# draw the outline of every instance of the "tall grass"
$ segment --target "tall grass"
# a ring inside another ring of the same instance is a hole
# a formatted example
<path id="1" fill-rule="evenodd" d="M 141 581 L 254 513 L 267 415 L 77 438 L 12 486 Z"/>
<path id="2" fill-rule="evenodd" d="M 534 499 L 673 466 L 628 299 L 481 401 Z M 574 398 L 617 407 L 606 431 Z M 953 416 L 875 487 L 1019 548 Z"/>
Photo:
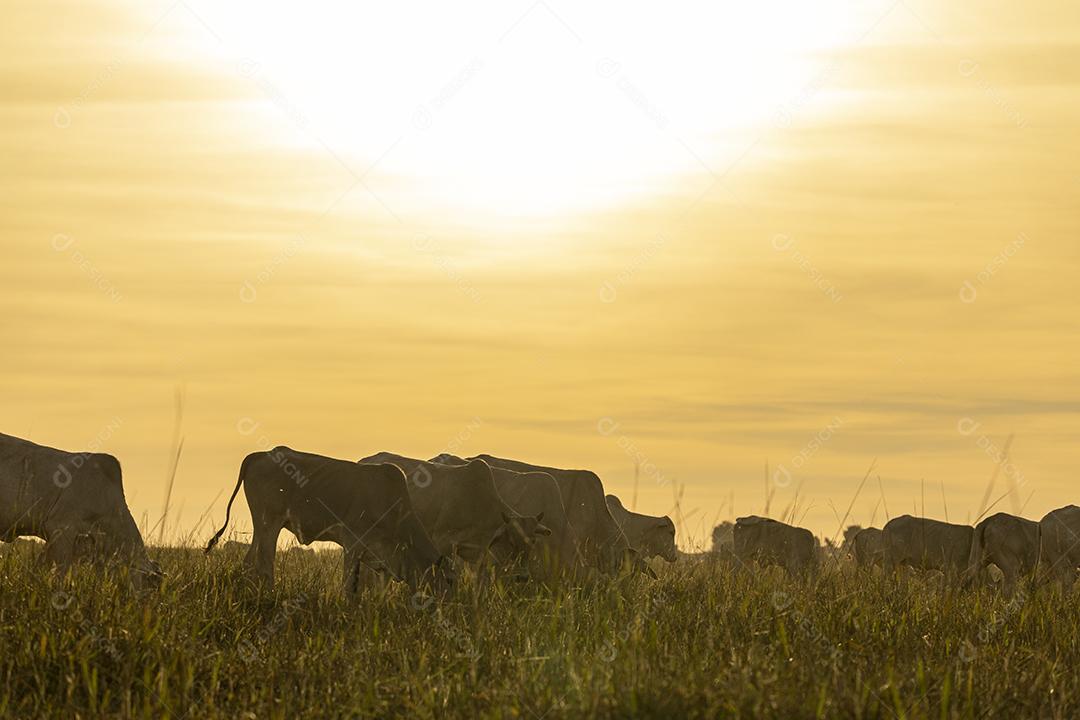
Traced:
<path id="1" fill-rule="evenodd" d="M 223 551 L 204 558 L 195 548 L 152 548 L 151 552 L 169 574 L 162 589 L 139 595 L 122 581 L 82 567 L 64 579 L 44 572 L 30 549 L 0 559 L 0 717 L 95 717 L 186 718 L 419 717 L 557 718 L 582 716 L 735 717 L 1077 717 L 1080 707 L 1080 606 L 1049 589 L 1012 603 L 989 589 L 962 592 L 940 587 L 934 580 L 834 571 L 799 581 L 776 572 L 736 573 L 709 558 L 660 567 L 660 579 L 626 578 L 581 588 L 463 584 L 453 597 L 436 604 L 396 584 L 371 588 L 351 602 L 340 591 L 340 554 L 280 552 L 275 592 L 258 594 L 239 575 L 240 554 Z"/>

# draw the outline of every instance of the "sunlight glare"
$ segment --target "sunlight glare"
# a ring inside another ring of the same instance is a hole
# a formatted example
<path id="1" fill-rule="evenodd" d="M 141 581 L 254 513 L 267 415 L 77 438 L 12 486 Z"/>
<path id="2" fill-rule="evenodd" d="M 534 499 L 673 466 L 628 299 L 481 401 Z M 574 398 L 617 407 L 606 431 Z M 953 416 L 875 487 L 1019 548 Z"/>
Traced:
<path id="1" fill-rule="evenodd" d="M 372 169 L 371 181 L 396 207 L 511 217 L 589 211 L 665 191 L 669 184 L 694 179 L 702 187 L 756 135 L 775 127 L 781 108 L 820 72 L 822 52 L 851 41 L 863 17 L 842 10 L 840 4 L 771 3 L 640 9 L 617 6 L 563 9 L 553 4 L 448 6 L 406 3 L 364 8 L 318 4 L 264 6 L 256 3 L 213 4 L 196 2 L 192 8 L 218 36 L 243 76 L 255 83 L 267 101 L 258 103 L 259 112 L 284 112 L 297 126 L 280 142 L 329 147 L 360 174 Z"/>

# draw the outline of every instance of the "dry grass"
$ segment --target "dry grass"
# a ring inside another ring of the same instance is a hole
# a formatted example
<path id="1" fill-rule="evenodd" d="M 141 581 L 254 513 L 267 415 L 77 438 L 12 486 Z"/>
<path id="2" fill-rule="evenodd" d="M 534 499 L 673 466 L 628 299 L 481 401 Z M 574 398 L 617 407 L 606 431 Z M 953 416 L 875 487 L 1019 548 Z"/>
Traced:
<path id="1" fill-rule="evenodd" d="M 931 581 L 836 572 L 802 583 L 773 573 L 735 574 L 710 559 L 663 567 L 658 582 L 636 577 L 585 588 L 479 587 L 466 583 L 450 601 L 429 605 L 397 584 L 350 602 L 341 595 L 338 553 L 282 554 L 276 593 L 259 596 L 239 578 L 237 553 L 218 553 L 205 559 L 196 549 L 152 549 L 170 577 L 159 591 L 139 595 L 85 567 L 65 579 L 45 575 L 27 551 L 0 558 L 0 717 L 282 718 L 366 716 L 536 718 L 595 716 L 950 717 L 1076 717 L 1080 712 L 1080 606 L 1048 591 L 1011 604 L 991 591 L 945 591 Z"/>

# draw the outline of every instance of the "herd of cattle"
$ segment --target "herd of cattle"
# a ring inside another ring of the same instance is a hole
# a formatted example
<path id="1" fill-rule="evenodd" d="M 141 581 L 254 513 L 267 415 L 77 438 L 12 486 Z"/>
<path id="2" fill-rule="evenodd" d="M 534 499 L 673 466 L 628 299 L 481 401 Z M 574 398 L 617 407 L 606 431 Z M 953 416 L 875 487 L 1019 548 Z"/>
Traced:
<path id="1" fill-rule="evenodd" d="M 545 580 L 557 575 L 590 576 L 628 571 L 653 574 L 646 560 L 657 557 L 673 563 L 678 557 L 672 519 L 631 512 L 613 495 L 606 495 L 599 477 L 591 471 L 558 469 L 485 455 L 465 459 L 444 453 L 426 461 L 383 452 L 353 462 L 278 447 L 246 456 L 227 506 L 225 523 L 205 547 L 209 553 L 226 530 L 236 496 L 243 485 L 254 528 L 243 566 L 262 584 L 273 584 L 275 554 L 281 529 L 288 529 L 302 545 L 328 540 L 343 547 L 345 592 L 354 593 L 377 572 L 440 592 L 452 584 L 460 567 L 488 568 L 506 578 Z M 150 559 L 124 497 L 119 461 L 107 454 L 61 451 L 0 433 L 0 539 L 9 542 L 20 536 L 37 536 L 45 541 L 44 559 L 62 568 L 85 558 L 111 558 L 125 563 L 137 585 L 160 581 L 161 569 Z M 972 527 L 907 516 L 892 519 L 881 529 L 860 530 L 849 546 L 858 566 L 879 565 L 888 572 L 904 564 L 971 580 L 992 563 L 1001 569 L 1009 593 L 1019 580 L 1045 567 L 1047 577 L 1071 586 L 1080 562 L 1080 507 L 1070 506 L 1053 511 L 1037 523 L 1000 512 Z M 771 519 L 752 516 L 737 519 L 728 558 L 739 566 L 779 564 L 792 574 L 805 573 L 817 563 L 817 545 L 812 532 Z"/>
<path id="2" fill-rule="evenodd" d="M 225 531 L 236 496 L 243 485 L 254 527 L 244 564 L 261 583 L 272 584 L 277 543 L 282 528 L 290 531 L 302 545 L 328 540 L 343 547 L 345 590 L 357 592 L 363 579 L 378 571 L 411 584 L 443 589 L 453 582 L 458 567 L 486 565 L 515 579 L 546 578 L 558 573 L 615 574 L 627 569 L 652 574 L 644 558 L 676 559 L 675 528 L 671 519 L 628 512 L 616 496 L 606 496 L 596 473 L 537 466 L 487 455 L 466 459 L 444 454 L 426 462 L 384 452 L 353 462 L 278 447 L 246 456 L 227 507 L 225 524 L 206 545 L 209 553 Z M 115 558 L 128 565 L 137 584 L 160 581 L 161 570 L 150 558 L 124 498 L 119 461 L 107 453 L 65 452 L 0 433 L 0 539 L 10 541 L 22 535 L 45 539 L 44 559 L 63 568 L 83 558 Z"/>
<path id="3" fill-rule="evenodd" d="M 902 566 L 925 571 L 935 571 L 970 586 L 993 564 L 1001 571 L 1003 591 L 1011 595 L 1022 580 L 1028 579 L 1037 584 L 1052 580 L 1069 589 L 1075 581 L 1080 560 L 1080 507 L 1070 505 L 1053 511 L 1036 521 L 1001 512 L 986 518 L 973 527 L 906 515 L 891 519 L 881 528 L 860 529 L 850 541 L 849 553 L 861 568 L 881 567 L 886 573 L 892 573 Z M 768 565 L 780 565 L 792 574 L 805 573 L 818 563 L 817 543 L 810 531 L 767 518 L 747 517 L 738 519 L 733 530 L 732 548 L 723 550 L 730 561 L 743 565 L 752 562 Z"/>

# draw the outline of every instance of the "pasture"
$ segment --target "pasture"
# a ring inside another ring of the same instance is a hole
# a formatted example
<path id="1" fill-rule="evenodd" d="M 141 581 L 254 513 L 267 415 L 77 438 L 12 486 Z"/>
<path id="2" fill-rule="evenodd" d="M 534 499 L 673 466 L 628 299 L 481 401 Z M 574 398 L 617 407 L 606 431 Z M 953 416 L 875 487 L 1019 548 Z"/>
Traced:
<path id="1" fill-rule="evenodd" d="M 241 579 L 237 552 L 219 551 L 207 557 L 195 548 L 148 548 L 168 575 L 160 590 L 137 593 L 121 580 L 79 565 L 66 578 L 43 571 L 32 546 L 0 556 L 0 718 L 131 717 L 136 718 L 473 717 L 494 718 L 631 717 L 730 717 L 975 718 L 988 716 L 1066 718 L 1080 715 L 1080 605 L 1051 587 L 1006 599 L 989 586 L 967 591 L 941 586 L 933 576 L 889 578 L 836 565 L 804 580 L 789 579 L 779 572 L 735 573 L 709 554 L 657 566 L 657 581 L 638 575 L 578 587 L 484 584 L 464 577 L 451 597 L 436 603 L 399 584 L 367 589 L 354 601 L 342 594 L 340 553 L 280 553 L 275 591 L 259 594 Z"/>

